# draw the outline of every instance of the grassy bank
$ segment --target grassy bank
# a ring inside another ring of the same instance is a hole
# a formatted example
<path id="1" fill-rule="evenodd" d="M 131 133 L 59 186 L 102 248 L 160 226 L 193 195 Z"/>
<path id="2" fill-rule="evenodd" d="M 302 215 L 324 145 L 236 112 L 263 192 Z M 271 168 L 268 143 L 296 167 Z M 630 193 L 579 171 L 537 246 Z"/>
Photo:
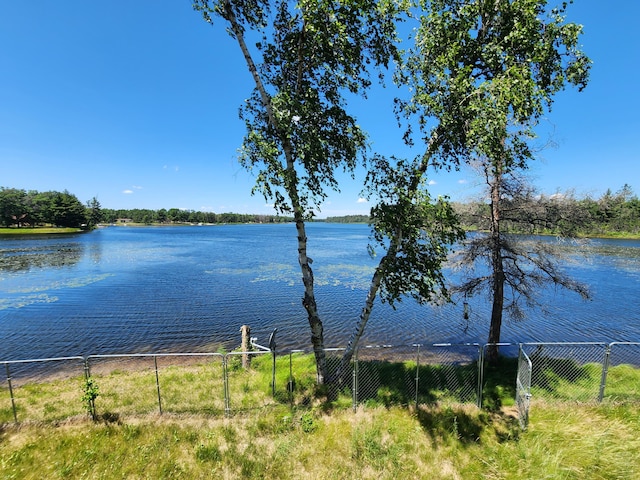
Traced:
<path id="1" fill-rule="evenodd" d="M 0 228 L 0 235 L 32 235 L 55 234 L 60 234 L 79 233 L 87 230 L 85 230 L 78 228 L 66 228 L 44 227 L 38 227 L 34 228 Z"/>
<path id="2" fill-rule="evenodd" d="M 566 366 L 548 362 L 534 395 L 528 430 L 521 431 L 513 405 L 513 376 L 515 364 L 511 359 L 485 373 L 485 410 L 468 403 L 460 404 L 451 390 L 446 394 L 438 380 L 440 366 L 422 367 L 421 399 L 429 400 L 418 407 L 399 390 L 398 378 L 414 378 L 412 362 L 361 362 L 361 373 L 376 365 L 378 386 L 354 413 L 349 391 L 328 402 L 325 391 L 315 386 L 313 356 L 298 354 L 277 359 L 276 394 L 272 395 L 271 355 L 255 357 L 250 371 L 240 368 L 240 357 L 227 356 L 228 382 L 224 385 L 222 356 L 158 358 L 159 374 L 156 380 L 152 358 L 103 360 L 92 364 L 92 378 L 99 388 L 96 403 L 97 421 L 92 422 L 82 398 L 83 376 L 34 381 L 15 379 L 13 391 L 21 424 L 14 424 L 8 389 L 0 388 L 0 479 L 150 478 L 155 479 L 241 478 L 316 479 L 500 479 L 523 478 L 578 479 L 640 479 L 640 413 L 636 395 L 625 405 L 608 402 L 602 405 L 578 404 L 571 399 L 597 386 L 598 369 L 589 363 L 565 376 Z M 622 399 L 640 385 L 638 369 L 623 364 L 610 369 L 610 389 L 615 399 Z M 232 416 L 225 416 L 224 389 L 228 390 Z M 445 377 L 461 376 L 468 367 L 447 371 Z M 159 411 L 158 392 L 162 392 L 162 415 Z M 168 361 L 181 361 L 180 365 L 166 365 Z M 373 382 L 361 382 L 364 391 Z M 291 371 L 296 385 L 290 388 Z"/>
<path id="3" fill-rule="evenodd" d="M 54 424 L 5 427 L 0 433 L 0 479 L 146 478 L 151 479 L 257 478 L 300 479 L 398 479 L 402 478 L 449 479 L 502 479 L 525 478 L 570 479 L 640 479 L 640 415 L 636 406 L 579 407 L 554 405 L 533 410 L 531 429 L 520 433 L 513 418 L 504 414 L 489 414 L 472 407 L 410 410 L 396 407 L 361 408 L 357 413 L 341 410 L 325 413 L 315 410 L 297 412 L 284 408 L 230 418 L 154 415 L 93 423 L 85 419 Z"/>

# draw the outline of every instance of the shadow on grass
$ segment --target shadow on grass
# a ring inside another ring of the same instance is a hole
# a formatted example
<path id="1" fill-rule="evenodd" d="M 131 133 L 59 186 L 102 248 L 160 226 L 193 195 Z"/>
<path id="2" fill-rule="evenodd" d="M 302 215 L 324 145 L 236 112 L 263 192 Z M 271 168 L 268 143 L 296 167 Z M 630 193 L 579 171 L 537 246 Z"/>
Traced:
<path id="1" fill-rule="evenodd" d="M 572 359 L 555 358 L 538 354 L 533 354 L 531 360 L 533 365 L 532 378 L 532 387 L 537 387 L 552 393 L 557 388 L 559 383 L 575 383 L 589 376 L 586 371 L 579 363 Z"/>
<path id="2" fill-rule="evenodd" d="M 491 413 L 473 408 L 459 406 L 457 407 L 433 408 L 432 407 L 420 408 L 415 412 L 422 429 L 431 437 L 434 446 L 438 445 L 438 440 L 451 440 L 456 441 L 463 445 L 475 444 L 481 441 L 483 436 L 487 434 L 495 435 L 499 443 L 518 439 L 521 431 L 517 418 L 504 412 Z"/>

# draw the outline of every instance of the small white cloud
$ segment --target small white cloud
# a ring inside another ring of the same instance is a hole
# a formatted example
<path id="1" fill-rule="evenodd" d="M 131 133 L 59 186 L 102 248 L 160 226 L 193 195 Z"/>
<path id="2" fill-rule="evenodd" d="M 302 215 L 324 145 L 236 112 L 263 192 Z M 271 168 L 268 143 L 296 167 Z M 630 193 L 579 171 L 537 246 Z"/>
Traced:
<path id="1" fill-rule="evenodd" d="M 132 194 L 134 193 L 133 190 L 127 189 L 126 189 L 121 193 L 126 194 Z"/>
<path id="2" fill-rule="evenodd" d="M 469 182 L 465 179 L 461 179 L 456 183 L 461 184 L 466 184 Z"/>
<path id="3" fill-rule="evenodd" d="M 430 180 L 428 183 L 428 185 L 433 186 L 431 185 L 435 185 L 438 183 L 434 180 Z"/>
<path id="4" fill-rule="evenodd" d="M 142 186 L 134 185 L 133 184 L 132 188 L 138 190 L 144 189 L 143 188 Z"/>
<path id="5" fill-rule="evenodd" d="M 359 204 L 368 203 L 368 200 L 364 198 L 360 197 L 359 199 L 358 197 L 357 203 Z"/>

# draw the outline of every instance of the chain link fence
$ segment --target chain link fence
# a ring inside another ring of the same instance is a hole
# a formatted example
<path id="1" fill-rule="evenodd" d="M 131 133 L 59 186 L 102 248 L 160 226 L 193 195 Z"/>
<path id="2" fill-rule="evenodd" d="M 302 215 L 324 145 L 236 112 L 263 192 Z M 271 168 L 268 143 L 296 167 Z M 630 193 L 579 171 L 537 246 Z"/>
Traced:
<path id="1" fill-rule="evenodd" d="M 469 344 L 427 344 L 368 346 L 357 349 L 341 382 L 318 386 L 314 353 L 307 350 L 278 351 L 263 348 L 250 352 L 105 355 L 0 362 L 7 379 L 0 388 L 0 423 L 31 421 L 54 421 L 86 414 L 88 405 L 81 400 L 88 378 L 97 386 L 96 396 L 91 405 L 93 415 L 114 419 L 122 415 L 189 414 L 232 415 L 237 412 L 282 408 L 302 408 L 329 401 L 336 407 L 355 408 L 377 405 L 419 408 L 430 405 L 450 405 L 469 404 L 490 409 L 501 408 L 501 399 L 512 398 L 521 420 L 528 418 L 528 406 L 548 402 L 640 402 L 640 343 L 610 343 L 532 343 L 499 345 L 500 357 L 497 363 L 489 362 L 486 355 L 489 345 Z M 337 372 L 344 349 L 325 350 L 329 379 Z M 530 362 L 529 373 L 522 369 L 522 353 Z M 523 377 L 530 383 L 530 388 L 522 384 Z"/>
<path id="2" fill-rule="evenodd" d="M 614 342 L 609 345 L 608 356 L 605 360 L 600 396 L 601 400 L 607 402 L 617 402 L 640 401 L 640 378 L 637 374 L 640 362 L 640 343 L 622 342 Z"/>
<path id="3" fill-rule="evenodd" d="M 84 410 L 80 400 L 83 381 L 85 364 L 83 357 L 62 357 L 58 358 L 23 360 L 0 362 L 1 370 L 5 375 L 4 385 L 0 389 L 0 424 L 12 421 L 17 422 L 26 420 L 37 421 L 56 421 L 83 414 Z"/>

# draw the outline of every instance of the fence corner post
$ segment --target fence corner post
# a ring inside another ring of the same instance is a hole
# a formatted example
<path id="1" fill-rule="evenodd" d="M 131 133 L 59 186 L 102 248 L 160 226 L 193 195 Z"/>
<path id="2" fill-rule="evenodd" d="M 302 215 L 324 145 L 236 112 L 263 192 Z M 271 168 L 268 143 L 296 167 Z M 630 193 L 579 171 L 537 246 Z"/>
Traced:
<path id="1" fill-rule="evenodd" d="M 603 362 L 603 366 L 601 379 L 598 398 L 598 403 L 602 403 L 604 396 L 605 389 L 610 360 L 610 356 L 611 350 L 613 344 L 609 344 L 605 346 L 605 352 Z"/>
<path id="2" fill-rule="evenodd" d="M 419 382 L 420 376 L 419 378 L 420 360 L 420 344 L 415 344 L 416 348 L 417 348 L 416 359 L 416 366 L 415 389 L 415 404 L 416 412 L 419 406 Z"/>

